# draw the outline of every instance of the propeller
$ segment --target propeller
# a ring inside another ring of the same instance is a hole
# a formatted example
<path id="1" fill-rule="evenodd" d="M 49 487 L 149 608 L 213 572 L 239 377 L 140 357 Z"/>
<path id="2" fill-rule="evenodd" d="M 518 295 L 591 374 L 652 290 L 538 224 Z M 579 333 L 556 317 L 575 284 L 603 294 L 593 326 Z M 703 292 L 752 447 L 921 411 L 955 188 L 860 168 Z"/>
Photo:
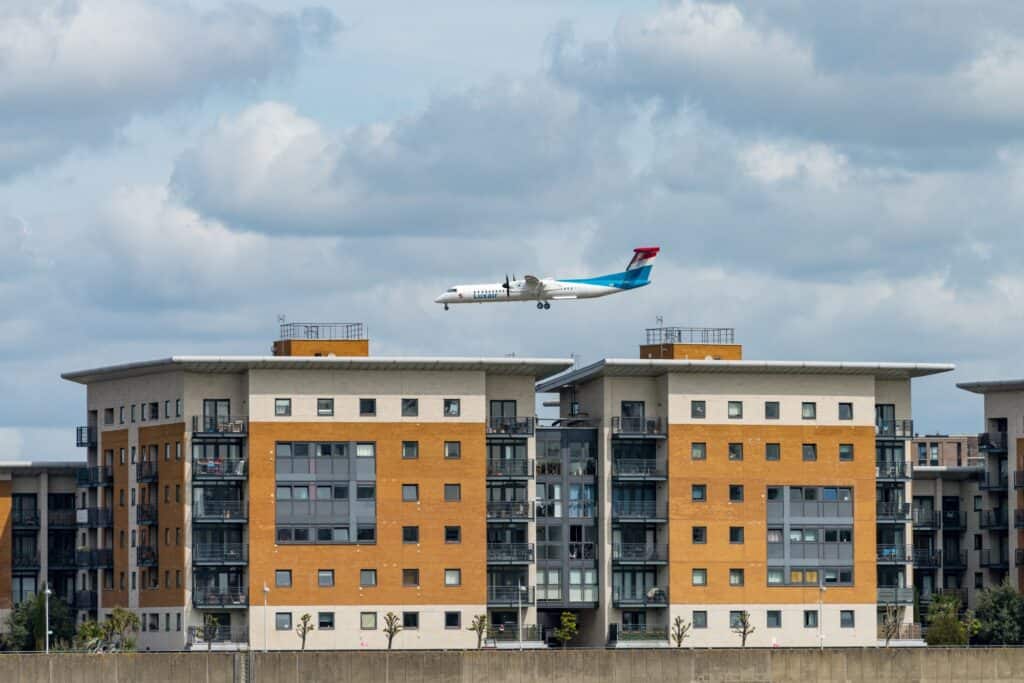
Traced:
<path id="1" fill-rule="evenodd" d="M 510 283 L 508 274 L 506 274 L 505 283 L 504 281 L 503 287 L 506 291 L 506 295 L 510 298 Z"/>

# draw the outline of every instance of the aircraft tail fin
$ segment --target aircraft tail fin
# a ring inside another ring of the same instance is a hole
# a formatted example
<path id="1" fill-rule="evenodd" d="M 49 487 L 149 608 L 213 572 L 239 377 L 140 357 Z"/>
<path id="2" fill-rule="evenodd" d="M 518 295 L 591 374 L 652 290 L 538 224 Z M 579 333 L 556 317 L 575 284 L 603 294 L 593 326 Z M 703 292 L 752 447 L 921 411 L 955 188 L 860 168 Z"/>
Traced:
<path id="1" fill-rule="evenodd" d="M 626 272 L 643 269 L 646 266 L 653 266 L 653 263 L 660 250 L 660 247 L 639 247 L 634 249 L 634 254 L 627 266 Z"/>

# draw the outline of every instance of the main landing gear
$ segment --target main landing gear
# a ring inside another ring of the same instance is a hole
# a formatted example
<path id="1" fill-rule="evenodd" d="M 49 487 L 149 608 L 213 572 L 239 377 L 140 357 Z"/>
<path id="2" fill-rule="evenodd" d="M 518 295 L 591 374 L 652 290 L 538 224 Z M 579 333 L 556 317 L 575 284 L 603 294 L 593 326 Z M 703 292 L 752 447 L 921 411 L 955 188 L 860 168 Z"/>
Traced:
<path id="1" fill-rule="evenodd" d="M 449 306 L 448 304 L 444 304 L 444 310 L 447 311 L 449 310 Z"/>
<path id="2" fill-rule="evenodd" d="M 538 310 L 546 310 L 551 308 L 550 303 L 546 302 L 538 302 L 537 305 Z"/>

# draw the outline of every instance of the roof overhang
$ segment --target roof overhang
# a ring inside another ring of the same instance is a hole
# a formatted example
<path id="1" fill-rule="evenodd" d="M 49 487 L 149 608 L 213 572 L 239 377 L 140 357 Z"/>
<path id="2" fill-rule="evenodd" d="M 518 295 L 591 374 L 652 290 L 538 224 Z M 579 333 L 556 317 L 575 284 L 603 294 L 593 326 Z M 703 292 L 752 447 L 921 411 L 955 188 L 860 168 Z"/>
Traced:
<path id="1" fill-rule="evenodd" d="M 633 359 L 606 359 L 593 364 L 538 383 L 537 390 L 541 392 L 553 392 L 600 377 L 655 377 L 671 373 L 763 374 L 800 375 L 864 375 L 886 380 L 908 379 L 952 371 L 956 367 L 951 364 L 925 364 L 815 361 L 751 361 Z"/>
<path id="2" fill-rule="evenodd" d="M 1004 392 L 1024 391 L 1024 379 L 1016 379 L 1012 380 L 968 382 L 959 383 L 955 386 L 959 388 L 973 393 L 982 394 Z"/>
<path id="3" fill-rule="evenodd" d="M 103 367 L 63 373 L 63 379 L 82 384 L 175 371 L 213 373 L 239 373 L 251 370 L 343 370 L 355 371 L 390 370 L 413 371 L 482 371 L 490 374 L 527 376 L 542 380 L 572 367 L 573 359 L 542 358 L 402 357 L 352 357 L 236 356 L 225 357 L 205 356 L 176 356 L 163 359 Z"/>

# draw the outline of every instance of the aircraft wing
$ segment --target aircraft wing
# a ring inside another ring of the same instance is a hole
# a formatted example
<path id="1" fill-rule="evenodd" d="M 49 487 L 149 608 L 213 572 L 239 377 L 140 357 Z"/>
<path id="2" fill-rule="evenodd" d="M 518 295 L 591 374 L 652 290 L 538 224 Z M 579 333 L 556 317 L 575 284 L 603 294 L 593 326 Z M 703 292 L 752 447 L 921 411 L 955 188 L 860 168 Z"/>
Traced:
<path id="1" fill-rule="evenodd" d="M 530 275 L 525 275 L 524 278 L 527 288 L 534 290 L 540 289 L 542 286 L 541 281 L 536 276 Z"/>

